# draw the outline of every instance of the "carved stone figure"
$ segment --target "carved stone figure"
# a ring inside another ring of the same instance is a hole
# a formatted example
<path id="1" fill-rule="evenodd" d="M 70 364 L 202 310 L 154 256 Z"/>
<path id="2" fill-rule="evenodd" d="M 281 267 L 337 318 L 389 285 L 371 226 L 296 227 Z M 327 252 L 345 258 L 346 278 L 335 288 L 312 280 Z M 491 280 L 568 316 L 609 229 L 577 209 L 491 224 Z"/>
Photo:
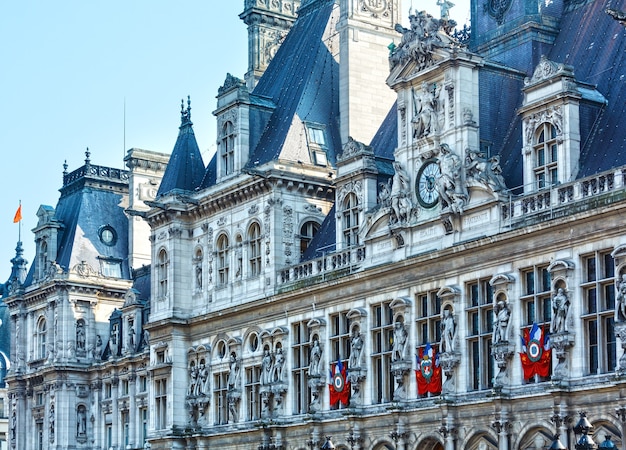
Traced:
<path id="1" fill-rule="evenodd" d="M 449 17 L 449 10 L 456 5 L 448 0 L 437 0 L 437 5 L 440 6 L 440 13 L 441 19 L 448 19 Z"/>
<path id="2" fill-rule="evenodd" d="M 119 353 L 119 346 L 118 342 L 119 340 L 119 332 L 118 325 L 116 324 L 112 326 L 111 334 L 109 343 L 110 345 L 110 351 L 113 356 L 117 356 Z"/>
<path id="3" fill-rule="evenodd" d="M 361 363 L 361 354 L 363 347 L 363 339 L 358 327 L 353 328 L 351 343 L 351 350 L 348 365 L 349 368 L 359 368 Z"/>
<path id="4" fill-rule="evenodd" d="M 274 364 L 273 368 L 273 372 L 272 381 L 277 382 L 283 382 L 283 371 L 285 362 L 285 358 L 283 350 L 280 346 L 276 351 Z"/>
<path id="5" fill-rule="evenodd" d="M 626 274 L 623 274 L 620 282 L 617 283 L 617 293 L 615 303 L 615 322 L 626 322 Z"/>
<path id="6" fill-rule="evenodd" d="M 204 395 L 208 395 L 209 391 L 209 372 L 207 368 L 204 360 L 201 360 L 198 367 L 198 377 L 195 392 L 196 396 Z"/>
<path id="7" fill-rule="evenodd" d="M 440 352 L 443 353 L 450 352 L 454 352 L 454 340 L 456 328 L 453 315 L 449 309 L 444 309 L 442 313 L 441 328 L 441 333 Z"/>
<path id="8" fill-rule="evenodd" d="M 392 217 L 395 222 L 405 222 L 408 220 L 412 206 L 411 201 L 410 182 L 410 178 L 406 170 L 401 165 L 398 161 L 394 161 L 393 165 L 395 172 L 393 179 L 390 196 L 391 200 Z"/>
<path id="9" fill-rule="evenodd" d="M 393 337 L 392 356 L 392 362 L 401 361 L 404 359 L 404 353 L 407 341 L 408 335 L 405 325 L 399 320 L 394 323 Z"/>
<path id="10" fill-rule="evenodd" d="M 550 332 L 553 333 L 567 332 L 567 320 L 570 302 L 567 296 L 562 288 L 558 288 L 556 295 L 552 299 L 552 318 L 550 328 Z"/>
<path id="11" fill-rule="evenodd" d="M 493 344 L 501 342 L 508 342 L 510 319 L 511 312 L 507 302 L 503 300 L 498 300 L 494 309 L 494 316 L 495 318 L 494 323 L 493 338 L 492 340 Z"/>
<path id="12" fill-rule="evenodd" d="M 196 286 L 198 290 L 201 290 L 202 288 L 202 267 L 200 264 L 196 266 Z"/>
<path id="13" fill-rule="evenodd" d="M 85 349 L 85 334 L 84 323 L 82 320 L 78 320 L 76 324 L 76 346 L 77 350 L 84 351 Z"/>
<path id="14" fill-rule="evenodd" d="M 192 396 L 196 394 L 197 385 L 198 379 L 198 371 L 194 362 L 192 362 L 190 366 L 189 373 L 189 384 L 187 394 L 188 396 Z"/>
<path id="15" fill-rule="evenodd" d="M 87 421 L 86 416 L 86 410 L 85 406 L 82 405 L 78 407 L 77 414 L 77 436 L 81 437 L 86 435 L 87 429 L 86 430 L 87 424 L 86 426 Z"/>
<path id="16" fill-rule="evenodd" d="M 434 88 L 429 87 L 428 83 L 422 82 L 421 90 L 417 93 L 413 92 L 414 102 L 414 116 L 412 120 L 413 132 L 413 138 L 417 139 L 423 136 L 430 134 L 435 131 L 436 117 L 436 104 Z"/>
<path id="17" fill-rule="evenodd" d="M 466 149 L 466 164 L 465 168 L 468 179 L 472 179 L 495 192 L 500 192 L 506 190 L 506 185 L 502 176 L 502 170 L 499 163 L 499 156 L 496 155 L 489 159 L 486 159 L 483 153 L 477 150 Z"/>
<path id="18" fill-rule="evenodd" d="M 229 358 L 229 372 L 227 381 L 228 391 L 234 390 L 238 388 L 240 372 L 240 368 L 236 356 L 236 355 L 233 351 Z"/>
<path id="19" fill-rule="evenodd" d="M 273 365 L 272 357 L 268 348 L 265 348 L 264 353 L 261 364 L 260 384 L 263 386 L 266 386 L 270 384 L 272 380 L 271 379 L 272 375 Z"/>
<path id="20" fill-rule="evenodd" d="M 322 350 L 319 343 L 319 339 L 316 337 L 311 344 L 310 356 L 309 371 L 309 377 L 315 377 L 320 376 L 320 367 L 322 352 Z"/>
<path id="21" fill-rule="evenodd" d="M 437 181 L 437 187 L 440 197 L 449 210 L 455 213 L 462 213 L 467 203 L 468 199 L 467 188 L 465 184 L 464 169 L 458 156 L 452 152 L 449 146 L 445 143 L 440 145 L 440 153 L 438 161 L 441 174 Z"/>
<path id="22" fill-rule="evenodd" d="M 402 35 L 400 43 L 396 46 L 392 46 L 389 61 L 392 68 L 402 62 L 412 60 L 416 62 L 418 71 L 431 65 L 433 61 L 432 56 L 433 51 L 437 48 L 446 46 L 438 32 L 441 27 L 446 25 L 453 28 L 456 23 L 442 16 L 442 20 L 438 20 L 424 11 L 410 15 L 409 18 L 411 28 L 407 29 L 398 24 L 395 26 L 395 30 Z"/>

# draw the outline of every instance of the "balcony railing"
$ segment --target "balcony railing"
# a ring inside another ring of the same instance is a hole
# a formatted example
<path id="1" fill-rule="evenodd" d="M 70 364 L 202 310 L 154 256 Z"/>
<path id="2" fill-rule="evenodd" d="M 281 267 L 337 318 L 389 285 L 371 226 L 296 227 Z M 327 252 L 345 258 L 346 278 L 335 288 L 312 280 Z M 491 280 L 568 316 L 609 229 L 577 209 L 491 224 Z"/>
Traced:
<path id="1" fill-rule="evenodd" d="M 351 273 L 359 269 L 366 256 L 366 251 L 363 245 L 358 247 L 352 247 L 331 253 L 325 254 L 323 256 L 301 263 L 280 271 L 278 278 L 278 285 L 290 284 L 303 280 L 317 278 L 325 279 L 347 273 Z"/>

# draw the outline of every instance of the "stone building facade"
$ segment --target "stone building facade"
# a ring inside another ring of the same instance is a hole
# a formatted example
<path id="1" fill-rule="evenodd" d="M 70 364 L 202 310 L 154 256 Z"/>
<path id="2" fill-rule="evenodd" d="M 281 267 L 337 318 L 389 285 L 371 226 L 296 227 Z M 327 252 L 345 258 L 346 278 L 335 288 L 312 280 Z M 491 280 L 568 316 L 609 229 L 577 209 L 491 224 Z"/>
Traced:
<path id="1" fill-rule="evenodd" d="M 93 165 L 88 154 L 84 166 L 65 175 L 58 206 L 39 208 L 34 262 L 26 275 L 26 262 L 17 258 L 5 295 L 12 335 L 9 383 L 9 449 L 54 449 L 308 449 L 318 448 L 383 449 L 548 449 L 557 438 L 571 449 L 577 439 L 579 411 L 586 411 L 594 440 L 626 448 L 626 237 L 622 228 L 626 197 L 626 137 L 621 118 L 626 98 L 623 5 L 601 0 L 472 2 L 472 31 L 456 32 L 444 4 L 439 20 L 426 12 L 412 12 L 409 29 L 399 25 L 400 0 L 302 0 L 294 17 L 279 9 L 298 2 L 246 2 L 242 18 L 250 27 L 252 62 L 263 47 L 256 41 L 261 22 L 290 29 L 266 66 L 251 63 L 246 82 L 228 74 L 217 98 L 218 151 L 205 167 L 193 132 L 190 103 L 182 104 L 178 139 L 170 157 L 139 149 L 129 150 L 124 171 Z"/>

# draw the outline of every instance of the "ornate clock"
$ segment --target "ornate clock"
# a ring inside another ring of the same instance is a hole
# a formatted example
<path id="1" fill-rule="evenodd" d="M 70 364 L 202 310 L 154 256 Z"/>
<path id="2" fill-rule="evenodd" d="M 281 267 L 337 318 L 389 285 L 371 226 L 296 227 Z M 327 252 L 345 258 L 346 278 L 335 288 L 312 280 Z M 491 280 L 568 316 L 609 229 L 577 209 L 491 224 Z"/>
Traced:
<path id="1" fill-rule="evenodd" d="M 431 208 L 435 206 L 439 199 L 439 194 L 437 188 L 437 181 L 441 174 L 439 166 L 435 159 L 429 159 L 423 163 L 417 174 L 416 181 L 416 193 L 419 204 L 425 208 Z"/>

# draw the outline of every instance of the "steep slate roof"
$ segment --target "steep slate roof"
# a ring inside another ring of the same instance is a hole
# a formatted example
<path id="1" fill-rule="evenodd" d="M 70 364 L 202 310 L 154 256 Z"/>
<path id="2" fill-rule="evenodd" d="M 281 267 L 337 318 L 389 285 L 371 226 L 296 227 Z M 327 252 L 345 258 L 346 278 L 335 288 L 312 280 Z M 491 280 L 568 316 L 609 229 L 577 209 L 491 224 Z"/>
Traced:
<path id="1" fill-rule="evenodd" d="M 124 186 L 123 179 L 127 179 L 127 172 L 89 164 L 89 163 L 68 176 L 79 173 L 72 181 L 64 185 L 53 217 L 62 227 L 59 232 L 56 263 L 65 270 L 69 270 L 83 261 L 99 272 L 101 258 L 117 260 L 121 261 L 121 274 L 123 279 L 130 279 L 128 264 L 128 219 L 122 207 L 123 197 L 121 193 L 109 188 L 109 183 Z M 106 245 L 100 239 L 100 229 L 108 224 L 116 233 L 115 245 Z M 24 284 L 28 286 L 32 283 L 36 262 L 31 267 Z M 41 206 L 45 209 L 52 209 L 48 206 Z"/>
<path id="2" fill-rule="evenodd" d="M 175 190 L 186 191 L 192 191 L 199 187 L 204 176 L 205 168 L 195 136 L 190 118 L 190 102 L 188 98 L 188 107 L 185 111 L 184 106 L 181 100 L 181 124 L 179 128 L 179 134 L 157 193 L 157 197 L 168 193 Z"/>
<path id="3" fill-rule="evenodd" d="M 579 177 L 583 177 L 621 165 L 626 164 L 626 129 L 624 122 L 626 111 L 626 28 L 606 12 L 607 7 L 618 4 L 609 0 L 601 1 L 597 0 L 576 8 L 564 15 L 561 21 L 561 31 L 548 58 L 553 61 L 573 65 L 576 79 L 597 86 L 597 91 L 607 99 L 608 103 L 601 113 L 595 108 L 581 110 L 581 120 L 586 121 L 587 130 L 581 130 L 581 152 Z"/>
<path id="4" fill-rule="evenodd" d="M 597 91 L 609 101 L 603 109 L 599 105 L 580 100 L 581 151 L 577 178 L 585 177 L 626 163 L 626 129 L 623 125 L 623 118 L 626 113 L 626 52 L 624 35 L 626 28 L 604 11 L 610 6 L 611 0 L 597 0 L 565 10 L 560 21 L 560 30 L 547 56 L 548 60 L 573 66 L 576 80 L 597 86 Z M 523 105 L 523 79 L 510 75 L 503 75 L 494 67 L 484 67 L 480 73 L 480 137 L 492 145 L 492 154 L 500 154 L 503 175 L 509 188 L 519 187 L 523 184 L 522 161 L 522 123 L 515 110 Z M 531 76 L 536 66 L 529 63 L 525 70 L 527 76 Z M 516 48 L 511 55 L 515 60 L 515 51 L 522 51 Z"/>
<path id="5" fill-rule="evenodd" d="M 252 93 L 256 96 L 274 101 L 275 110 L 264 129 L 255 147 L 250 149 L 248 167 L 254 167 L 278 159 L 309 161 L 310 155 L 306 145 L 289 145 L 288 137 L 303 121 L 326 125 L 327 151 L 328 161 L 334 165 L 337 153 L 340 149 L 338 87 L 339 68 L 324 39 L 327 27 L 334 29 L 335 23 L 329 24 L 335 3 L 335 0 L 318 0 L 300 8 L 298 18 Z"/>

